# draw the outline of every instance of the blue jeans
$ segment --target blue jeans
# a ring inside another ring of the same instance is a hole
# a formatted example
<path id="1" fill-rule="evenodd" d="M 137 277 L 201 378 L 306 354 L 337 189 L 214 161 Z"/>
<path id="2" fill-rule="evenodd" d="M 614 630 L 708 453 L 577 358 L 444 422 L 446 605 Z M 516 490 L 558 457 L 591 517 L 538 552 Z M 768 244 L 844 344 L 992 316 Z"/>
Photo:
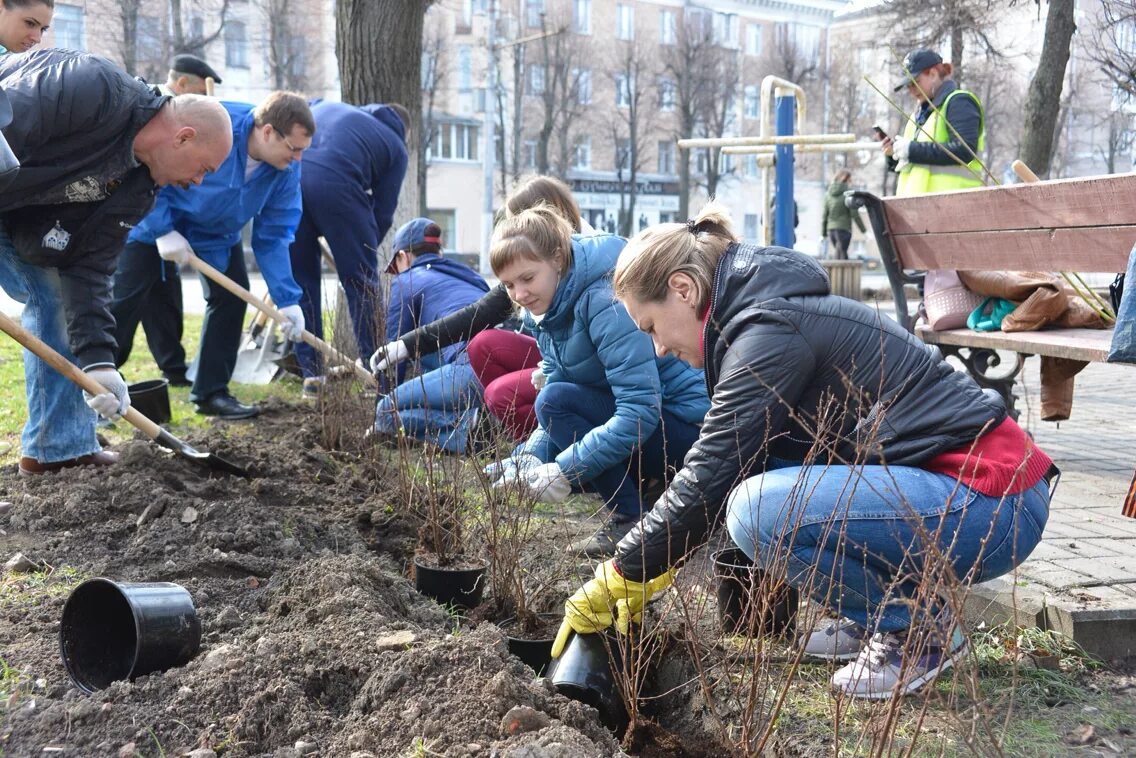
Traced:
<path id="1" fill-rule="evenodd" d="M 22 454 L 43 463 L 62 461 L 97 452 L 101 449 L 96 437 L 96 414 L 86 405 L 79 387 L 25 349 L 24 362 L 28 418 L 21 437 Z M 23 327 L 70 361 L 76 362 L 69 346 L 66 319 L 62 304 L 58 269 L 35 266 L 20 259 L 2 222 L 0 222 L 0 285 L 11 298 L 24 304 L 21 320 Z"/>
<path id="2" fill-rule="evenodd" d="M 955 576 L 965 584 L 984 581 L 1006 574 L 1026 559 L 1041 539 L 1048 515 L 1049 494 L 1045 480 L 1021 494 L 994 498 L 959 484 L 955 478 L 913 467 L 788 465 L 750 478 L 734 489 L 728 500 L 726 524 L 733 541 L 758 564 L 786 574 L 788 582 L 862 627 L 886 633 L 910 628 L 914 615 L 938 613 L 938 601 L 926 599 L 929 587 L 920 588 L 920 579 L 946 556 Z M 921 598 L 927 606 L 917 610 Z"/>
<path id="3" fill-rule="evenodd" d="M 668 469 L 674 471 L 681 467 L 683 459 L 699 435 L 699 427 L 683 420 L 664 408 L 660 424 L 649 438 L 642 441 L 622 464 L 613 467 L 584 483 L 587 489 L 595 490 L 609 503 L 617 515 L 636 520 L 640 518 L 645 509 L 640 492 L 640 483 L 666 476 Z M 545 386 L 538 395 L 535 410 L 540 426 L 552 441 L 555 449 L 550 452 L 553 456 L 568 448 L 595 428 L 603 425 L 615 415 L 616 403 L 612 392 L 565 382 L 555 382 Z M 637 464 L 637 477 L 633 464 Z"/>
<path id="4" fill-rule="evenodd" d="M 476 419 L 481 396 L 481 386 L 464 354 L 457 362 L 446 364 L 404 382 L 387 395 L 381 398 L 376 409 L 375 430 L 382 433 L 393 434 L 401 428 L 408 435 L 458 454 L 464 453 Z"/>

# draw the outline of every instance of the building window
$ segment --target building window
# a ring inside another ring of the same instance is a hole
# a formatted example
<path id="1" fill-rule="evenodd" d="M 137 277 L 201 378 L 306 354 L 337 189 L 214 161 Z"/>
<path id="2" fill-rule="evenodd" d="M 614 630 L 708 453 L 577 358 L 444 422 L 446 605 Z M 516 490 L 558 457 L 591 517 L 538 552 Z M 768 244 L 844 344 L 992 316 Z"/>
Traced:
<path id="1" fill-rule="evenodd" d="M 713 21 L 711 12 L 707 10 L 699 8 L 689 8 L 685 13 L 684 20 L 687 30 L 696 40 L 700 41 L 708 39 L 712 31 L 712 25 Z"/>
<path id="2" fill-rule="evenodd" d="M 534 140 L 525 140 L 523 146 L 523 154 L 524 164 L 526 168 L 531 169 L 536 168 L 537 142 Z"/>
<path id="3" fill-rule="evenodd" d="M 619 4 L 617 7 L 617 38 L 623 40 L 632 40 L 634 36 L 634 8 L 629 5 Z"/>
<path id="4" fill-rule="evenodd" d="M 747 178 L 757 178 L 759 175 L 759 169 L 756 154 L 745 155 L 744 168 L 744 173 Z"/>
<path id="5" fill-rule="evenodd" d="M 591 139 L 589 135 L 582 137 L 577 137 L 574 147 L 573 167 L 577 169 L 589 169 L 591 165 Z"/>
<path id="6" fill-rule="evenodd" d="M 658 106 L 661 111 L 673 111 L 675 107 L 676 86 L 674 81 L 666 78 L 661 78 L 658 84 Z"/>
<path id="7" fill-rule="evenodd" d="M 204 23 L 202 17 L 198 16 L 191 16 L 189 23 L 189 28 L 188 37 L 186 41 L 191 53 L 200 57 L 204 57 L 205 52 L 202 43 L 204 36 Z"/>
<path id="8" fill-rule="evenodd" d="M 747 85 L 744 89 L 744 117 L 750 119 L 756 119 L 760 117 L 760 91 L 758 86 L 754 85 Z"/>
<path id="9" fill-rule="evenodd" d="M 618 170 L 629 170 L 631 165 L 631 141 L 627 138 L 618 138 L 616 141 L 616 147 L 615 156 L 616 164 L 615 168 Z"/>
<path id="10" fill-rule="evenodd" d="M 545 11 L 545 7 L 544 0 L 526 0 L 526 23 L 529 28 L 541 28 Z"/>
<path id="11" fill-rule="evenodd" d="M 660 11 L 660 43 L 666 45 L 671 45 L 675 44 L 676 38 L 676 19 L 674 11 L 666 10 Z"/>
<path id="12" fill-rule="evenodd" d="M 460 33 L 469 33 L 472 29 L 472 24 L 474 9 L 473 4 L 473 0 L 463 0 L 460 14 L 457 19 L 455 32 Z"/>
<path id="13" fill-rule="evenodd" d="M 574 0 L 573 10 L 574 32 L 586 35 L 591 34 L 591 0 Z"/>
<path id="14" fill-rule="evenodd" d="M 758 236 L 758 214 L 744 214 L 744 238 L 747 240 L 756 240 Z"/>
<path id="15" fill-rule="evenodd" d="M 633 92 L 635 85 L 634 79 L 622 73 L 617 73 L 614 78 L 616 94 L 616 105 L 619 107 L 631 107 L 633 96 Z"/>
<path id="16" fill-rule="evenodd" d="M 778 23 L 776 29 L 784 49 L 795 54 L 802 59 L 814 59 L 819 55 L 821 27 L 812 26 L 796 23 Z"/>
<path id="17" fill-rule="evenodd" d="M 572 73 L 575 84 L 576 102 L 581 105 L 589 105 L 592 101 L 592 88 L 591 69 L 573 69 Z"/>
<path id="18" fill-rule="evenodd" d="M 762 52 L 762 25 L 750 23 L 746 27 L 746 54 L 752 56 L 760 56 Z"/>
<path id="19" fill-rule="evenodd" d="M 288 75 L 294 84 L 291 86 L 301 86 L 297 83 L 303 82 L 307 71 L 307 37 L 300 35 L 293 35 L 289 37 L 287 69 Z"/>
<path id="20" fill-rule="evenodd" d="M 81 51 L 85 50 L 85 13 L 82 7 L 73 5 L 57 4 L 55 8 L 52 27 L 55 33 L 55 47 Z"/>
<path id="21" fill-rule="evenodd" d="M 695 170 L 697 174 L 706 174 L 708 169 L 709 161 L 708 149 L 705 148 L 695 149 Z"/>
<path id="22" fill-rule="evenodd" d="M 225 27 L 224 35 L 226 54 L 226 66 L 233 68 L 248 68 L 247 51 L 247 39 L 245 23 L 238 21 L 228 21 Z"/>
<path id="23" fill-rule="evenodd" d="M 474 125 L 447 123 L 442 123 L 437 126 L 437 132 L 428 152 L 428 159 L 452 160 L 461 161 L 477 161 L 479 152 L 479 127 Z"/>
<path id="24" fill-rule="evenodd" d="M 675 169 L 675 143 L 670 140 L 657 142 L 657 152 L 658 156 L 657 167 L 658 174 L 673 174 Z"/>
<path id="25" fill-rule="evenodd" d="M 714 27 L 714 41 L 720 46 L 732 49 L 736 49 L 738 45 L 738 18 L 735 14 L 719 13 L 715 13 L 713 21 Z"/>
<path id="26" fill-rule="evenodd" d="M 146 64 L 159 64 L 163 62 L 162 33 L 161 19 L 155 16 L 139 15 L 137 22 L 137 48 L 136 52 L 138 68 L 142 68 Z"/>
<path id="27" fill-rule="evenodd" d="M 470 45 L 458 45 L 458 89 L 463 92 L 471 90 L 473 85 L 472 76 L 472 53 Z"/>
<path id="28" fill-rule="evenodd" d="M 528 67 L 528 76 L 526 80 L 527 89 L 525 94 L 536 96 L 542 95 L 545 90 L 545 68 L 543 65 L 533 64 Z"/>

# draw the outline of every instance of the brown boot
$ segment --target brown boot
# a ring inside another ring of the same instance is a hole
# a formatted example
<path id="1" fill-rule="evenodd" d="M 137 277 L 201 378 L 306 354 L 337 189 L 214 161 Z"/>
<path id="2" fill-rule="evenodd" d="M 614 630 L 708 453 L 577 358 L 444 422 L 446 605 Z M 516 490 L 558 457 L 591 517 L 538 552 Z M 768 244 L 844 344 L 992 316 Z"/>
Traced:
<path id="1" fill-rule="evenodd" d="M 67 468 L 81 466 L 108 466 L 117 463 L 119 459 L 119 453 L 112 451 L 103 450 L 99 452 L 72 459 L 47 463 L 42 463 L 33 458 L 26 456 L 22 456 L 19 462 L 19 474 L 26 476 L 31 476 L 54 472 Z"/>

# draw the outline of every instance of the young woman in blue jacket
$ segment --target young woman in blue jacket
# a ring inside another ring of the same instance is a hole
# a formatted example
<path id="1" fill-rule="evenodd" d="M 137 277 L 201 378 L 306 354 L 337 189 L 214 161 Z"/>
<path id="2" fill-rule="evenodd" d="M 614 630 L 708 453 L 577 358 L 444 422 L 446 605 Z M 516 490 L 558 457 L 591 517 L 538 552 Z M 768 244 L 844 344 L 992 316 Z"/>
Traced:
<path id="1" fill-rule="evenodd" d="M 542 204 L 501 221 L 495 231 L 490 254 L 491 266 L 512 299 L 525 309 L 525 322 L 537 336 L 547 381 L 536 400 L 537 430 L 502 463 L 492 468 L 500 485 L 515 481 L 546 502 L 560 502 L 577 486 L 596 490 L 612 506 L 612 516 L 583 549 L 591 558 L 612 554 L 616 544 L 640 518 L 643 504 L 632 461 L 637 461 L 638 479 L 665 478 L 667 471 L 677 469 L 698 434 L 698 425 L 710 406 L 701 372 L 674 357 L 656 358 L 649 336 L 639 331 L 623 306 L 613 299 L 609 275 L 626 241 L 614 235 L 574 236 L 568 222 L 549 206 Z"/>

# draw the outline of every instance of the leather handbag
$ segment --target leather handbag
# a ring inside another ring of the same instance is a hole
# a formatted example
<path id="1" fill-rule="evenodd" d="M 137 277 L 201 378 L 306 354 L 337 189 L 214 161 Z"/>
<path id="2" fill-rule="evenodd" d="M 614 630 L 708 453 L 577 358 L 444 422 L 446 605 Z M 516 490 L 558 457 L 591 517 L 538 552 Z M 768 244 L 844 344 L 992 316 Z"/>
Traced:
<path id="1" fill-rule="evenodd" d="M 982 303 L 983 298 L 969 290 L 961 281 L 955 270 L 930 270 L 925 273 L 923 310 L 926 322 L 933 331 L 938 331 L 962 328 L 966 326 L 968 316 Z"/>

